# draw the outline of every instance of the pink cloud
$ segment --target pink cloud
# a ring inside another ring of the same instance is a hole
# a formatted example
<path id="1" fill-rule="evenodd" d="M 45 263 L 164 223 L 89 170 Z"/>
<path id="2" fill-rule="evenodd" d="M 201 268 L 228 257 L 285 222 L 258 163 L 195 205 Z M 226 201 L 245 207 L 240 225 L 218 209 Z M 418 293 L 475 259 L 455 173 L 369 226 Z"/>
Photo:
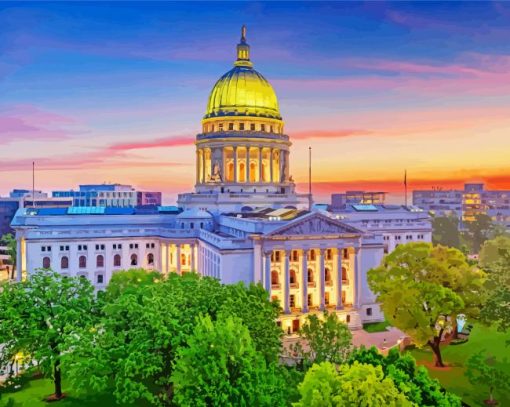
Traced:
<path id="1" fill-rule="evenodd" d="M 329 138 L 333 139 L 349 137 L 369 135 L 374 132 L 368 130 L 348 129 L 340 129 L 338 130 L 309 130 L 292 132 L 291 137 L 292 140 L 299 140 L 321 138 Z"/>
<path id="2" fill-rule="evenodd" d="M 16 105 L 7 107 L 0 108 L 0 144 L 4 144 L 21 139 L 50 140 L 61 140 L 82 132 L 75 129 L 71 129 L 68 127 L 76 125 L 76 121 L 69 117 L 44 110 L 32 105 Z"/>
<path id="3" fill-rule="evenodd" d="M 167 147 L 175 147 L 193 145 L 196 138 L 189 136 L 171 136 L 150 141 L 136 142 L 130 142 L 115 144 L 108 147 L 107 150 L 117 152 L 128 151 L 132 150 L 145 149 Z"/>

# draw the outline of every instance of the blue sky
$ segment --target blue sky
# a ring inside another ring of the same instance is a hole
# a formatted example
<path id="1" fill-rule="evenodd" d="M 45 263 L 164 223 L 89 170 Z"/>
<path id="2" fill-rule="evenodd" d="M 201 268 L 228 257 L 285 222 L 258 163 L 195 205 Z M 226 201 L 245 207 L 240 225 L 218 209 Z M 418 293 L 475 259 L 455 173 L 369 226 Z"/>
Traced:
<path id="1" fill-rule="evenodd" d="M 0 148 L 7 158 L 0 167 L 0 194 L 27 183 L 31 160 L 39 162 L 41 188 L 70 188 L 79 183 L 101 181 L 127 182 L 146 189 L 161 189 L 170 196 L 191 188 L 193 181 L 193 136 L 198 130 L 210 90 L 219 76 L 231 67 L 242 24 L 247 24 L 254 65 L 275 87 L 288 132 L 294 142 L 291 170 L 299 183 L 306 180 L 305 156 L 308 144 L 314 145 L 317 189 L 326 192 L 362 186 L 394 190 L 405 167 L 417 185 L 455 185 L 464 180 L 483 180 L 495 186 L 510 186 L 509 165 L 501 151 L 510 149 L 508 138 L 510 99 L 510 4 L 493 2 L 396 2 L 349 3 L 331 2 L 264 2 L 46 3 L 4 2 L 0 4 Z M 146 141 L 152 146 L 119 152 L 117 144 Z M 189 144 L 178 141 L 188 136 Z"/>

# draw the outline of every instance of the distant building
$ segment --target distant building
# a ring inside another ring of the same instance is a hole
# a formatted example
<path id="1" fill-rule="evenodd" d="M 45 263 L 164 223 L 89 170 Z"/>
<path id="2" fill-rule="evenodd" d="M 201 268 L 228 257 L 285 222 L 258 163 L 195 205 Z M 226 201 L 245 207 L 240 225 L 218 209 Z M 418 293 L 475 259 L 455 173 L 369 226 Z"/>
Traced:
<path id="1" fill-rule="evenodd" d="M 343 193 L 332 194 L 331 199 L 331 207 L 334 209 L 339 209 L 343 208 L 347 205 L 352 204 L 366 204 L 381 205 L 385 203 L 386 192 L 358 191 L 347 191 Z"/>
<path id="2" fill-rule="evenodd" d="M 424 190 L 417 190 L 413 191 L 413 205 L 417 206 L 436 215 L 441 216 L 453 214 L 465 221 L 471 221 L 475 219 L 476 215 L 485 214 L 489 215 L 496 222 L 503 224 L 508 227 L 508 220 L 505 220 L 510 209 L 510 190 L 486 190 L 483 183 L 466 183 L 463 190 L 444 190 L 440 189 Z"/>
<path id="3" fill-rule="evenodd" d="M 67 198 L 72 200 L 72 206 L 81 207 L 134 207 L 140 205 L 153 205 L 157 206 L 161 205 L 161 192 L 148 192 L 136 191 L 131 185 L 111 184 L 92 184 L 90 185 L 80 185 L 78 191 L 73 190 L 63 191 L 53 191 L 52 196 L 56 198 Z"/>
<path id="4" fill-rule="evenodd" d="M 20 206 L 19 201 L 15 199 L 7 198 L 0 198 L 0 237 L 8 233 L 14 233 L 10 226 L 10 224 L 16 212 Z"/>
<path id="5" fill-rule="evenodd" d="M 137 206 L 161 206 L 162 204 L 162 193 L 160 192 L 146 192 L 138 191 L 137 194 Z"/>

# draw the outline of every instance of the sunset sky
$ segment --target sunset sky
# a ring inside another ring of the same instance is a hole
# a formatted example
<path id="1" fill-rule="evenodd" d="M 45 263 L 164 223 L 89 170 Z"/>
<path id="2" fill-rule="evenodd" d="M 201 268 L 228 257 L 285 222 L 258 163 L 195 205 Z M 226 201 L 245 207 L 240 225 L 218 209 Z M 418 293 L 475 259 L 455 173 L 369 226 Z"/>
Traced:
<path id="1" fill-rule="evenodd" d="M 460 187 L 464 181 L 484 181 L 492 188 L 510 188 L 510 3 L 384 3 L 289 3 L 92 3 L 1 3 L 0 13 L 0 196 L 14 188 L 31 187 L 31 162 L 37 162 L 37 190 L 70 189 L 82 183 L 118 182 L 132 184 L 140 189 L 164 191 L 166 203 L 174 202 L 177 193 L 191 191 L 195 180 L 194 141 L 211 90 L 216 80 L 232 66 L 242 23 L 247 25 L 253 66 L 271 82 L 279 98 L 280 109 L 293 144 L 290 161 L 294 180 L 306 184 L 308 145 L 313 147 L 313 179 L 318 198 L 326 201 L 329 194 L 351 188 L 390 191 L 395 199 L 402 190 L 403 171 L 407 168 L 409 188 Z"/>

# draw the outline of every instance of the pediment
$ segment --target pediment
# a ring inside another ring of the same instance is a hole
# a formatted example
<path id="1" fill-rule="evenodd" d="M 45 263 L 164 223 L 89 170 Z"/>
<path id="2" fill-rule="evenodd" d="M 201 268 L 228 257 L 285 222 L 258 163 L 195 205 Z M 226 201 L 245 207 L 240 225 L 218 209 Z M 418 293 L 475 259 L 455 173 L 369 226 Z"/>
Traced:
<path id="1" fill-rule="evenodd" d="M 304 236 L 329 234 L 327 235 L 336 234 L 340 235 L 343 234 L 360 234 L 364 233 L 360 230 L 335 219 L 329 218 L 328 216 L 318 213 L 312 213 L 300 218 L 299 218 L 269 233 L 268 236 Z"/>

